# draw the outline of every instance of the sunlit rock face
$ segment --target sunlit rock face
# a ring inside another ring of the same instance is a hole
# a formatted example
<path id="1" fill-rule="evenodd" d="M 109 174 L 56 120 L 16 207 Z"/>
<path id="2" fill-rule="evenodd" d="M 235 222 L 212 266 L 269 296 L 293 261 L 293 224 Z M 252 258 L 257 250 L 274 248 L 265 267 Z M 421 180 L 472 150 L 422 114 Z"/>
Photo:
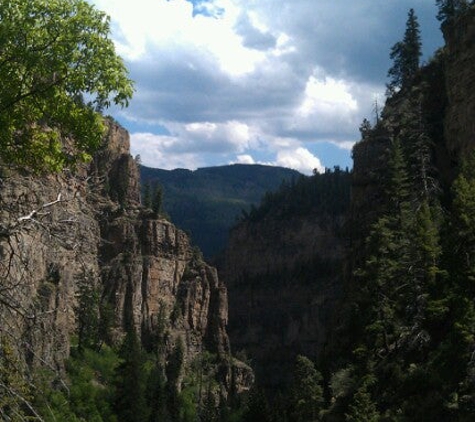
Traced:
<path id="1" fill-rule="evenodd" d="M 143 208 L 140 204 L 140 184 L 138 166 L 129 153 L 129 133 L 111 121 L 102 147 L 89 165 L 53 176 L 42 177 L 20 174 L 5 170 L 2 175 L 0 193 L 2 223 L 0 240 L 1 276 L 5 294 L 12 306 L 0 306 L 1 327 L 8 327 L 9 334 L 28 365 L 52 367 L 62 372 L 71 347 L 70 341 L 77 328 L 77 297 L 80 283 L 85 281 L 99 290 L 102 309 L 109 308 L 113 314 L 109 336 L 112 343 L 120 343 L 127 329 L 134 328 L 146 349 L 152 351 L 159 347 L 164 351 L 164 362 L 179 342 L 184 346 L 186 364 L 205 351 L 216 355 L 219 368 L 217 372 L 223 395 L 231 391 L 246 391 L 252 385 L 253 375 L 248 366 L 230 360 L 230 346 L 226 331 L 227 317 L 227 289 L 218 278 L 216 270 L 205 263 L 198 252 L 191 246 L 187 235 L 168 221 Z"/>

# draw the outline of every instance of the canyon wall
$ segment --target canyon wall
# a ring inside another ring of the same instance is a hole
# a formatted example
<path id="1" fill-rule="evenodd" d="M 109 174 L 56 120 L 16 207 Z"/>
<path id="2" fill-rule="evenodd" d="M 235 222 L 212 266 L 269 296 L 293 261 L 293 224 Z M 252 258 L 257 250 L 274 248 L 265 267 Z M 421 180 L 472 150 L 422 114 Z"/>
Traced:
<path id="1" fill-rule="evenodd" d="M 180 342 L 184 348 L 185 364 L 191 364 L 203 351 L 215 355 L 218 363 L 217 377 L 223 395 L 249 389 L 253 379 L 252 371 L 245 365 L 231 358 L 229 341 L 226 330 L 227 318 L 227 292 L 215 269 L 206 264 L 184 233 L 169 222 L 140 205 L 139 173 L 137 164 L 129 153 L 129 134 L 112 121 L 103 146 L 89 165 L 76 170 L 48 176 L 21 174 L 7 168 L 2 170 L 0 194 L 1 225 L 0 230 L 1 277 L 3 283 L 0 312 L 2 331 L 15 344 L 29 365 L 49 368 L 62 374 L 78 325 L 78 298 L 84 285 L 97 290 L 100 296 L 99 310 L 108 309 L 112 315 L 107 335 L 111 343 L 119 344 L 127 330 L 134 328 L 146 349 L 152 353 L 159 346 L 164 352 L 164 362 Z"/>

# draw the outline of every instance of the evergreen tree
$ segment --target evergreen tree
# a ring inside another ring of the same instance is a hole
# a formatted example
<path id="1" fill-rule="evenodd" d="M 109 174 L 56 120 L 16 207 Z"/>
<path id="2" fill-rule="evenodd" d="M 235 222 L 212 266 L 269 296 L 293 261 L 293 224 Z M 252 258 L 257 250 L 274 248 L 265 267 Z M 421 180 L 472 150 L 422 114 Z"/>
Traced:
<path id="1" fill-rule="evenodd" d="M 144 185 L 142 193 L 142 205 L 146 208 L 152 208 L 152 189 L 151 185 L 149 181 L 147 181 Z"/>
<path id="2" fill-rule="evenodd" d="M 249 397 L 246 410 L 243 416 L 243 421 L 250 422 L 272 422 L 270 406 L 267 399 L 264 393 L 260 388 L 254 387 L 251 391 Z"/>
<path id="3" fill-rule="evenodd" d="M 317 371 L 314 364 L 311 360 L 304 356 L 297 356 L 294 372 L 294 378 L 290 396 L 291 414 L 291 420 L 297 422 L 310 422 L 320 420 L 319 414 L 323 407 L 323 390 L 321 386 L 322 378 L 321 374 Z"/>
<path id="4" fill-rule="evenodd" d="M 143 353 L 136 334 L 134 330 L 130 329 L 125 338 L 120 351 L 120 355 L 122 362 L 117 369 L 115 408 L 118 418 L 122 422 L 143 422 L 148 420 L 149 414 L 149 410 L 146 400 L 146 379 L 144 365 Z"/>
<path id="5" fill-rule="evenodd" d="M 356 304 L 360 310 L 359 318 L 363 327 L 355 352 L 360 375 L 366 375 L 369 369 L 387 359 L 398 351 L 403 334 L 407 331 L 406 309 L 407 305 L 406 299 L 412 285 L 408 270 L 412 264 L 410 257 L 410 233 L 413 227 L 413 216 L 411 209 L 407 169 L 400 144 L 396 139 L 393 144 L 392 152 L 388 165 L 389 178 L 386 182 L 386 205 L 380 218 L 374 224 L 367 240 L 366 260 L 361 269 L 356 271 L 357 280 L 360 285 L 360 291 L 356 299 Z"/>
<path id="6" fill-rule="evenodd" d="M 403 40 L 396 43 L 392 48 L 390 53 L 390 57 L 393 62 L 393 66 L 389 69 L 388 74 L 390 80 L 387 87 L 390 94 L 400 89 L 410 86 L 415 76 L 419 69 L 419 62 L 421 55 L 421 43 L 419 25 L 414 9 L 410 9 L 406 23 L 406 28 Z"/>
<path id="7" fill-rule="evenodd" d="M 163 194 L 163 190 L 160 184 L 157 183 L 154 187 L 151 207 L 155 215 L 157 216 L 162 212 Z"/>
<path id="8" fill-rule="evenodd" d="M 166 369 L 167 383 L 167 389 L 168 407 L 172 421 L 177 422 L 181 420 L 180 416 L 183 403 L 181 403 L 183 397 L 180 397 L 179 385 L 183 374 L 185 354 L 184 344 L 182 338 L 179 338 L 168 361 Z"/>
<path id="9" fill-rule="evenodd" d="M 163 367 L 157 361 L 148 378 L 147 384 L 148 402 L 151 410 L 149 422 L 171 422 L 171 418 L 168 411 L 167 402 L 166 380 Z"/>
<path id="10" fill-rule="evenodd" d="M 350 404 L 348 413 L 344 415 L 347 422 L 378 422 L 380 419 L 380 415 L 378 411 L 374 402 L 372 401 L 370 393 L 367 390 L 366 384 L 365 384 L 357 390 L 353 398 L 352 404 Z"/>
<path id="11" fill-rule="evenodd" d="M 365 118 L 364 118 L 359 128 L 360 133 L 361 135 L 361 139 L 364 140 L 368 139 L 370 134 L 372 130 L 372 126 L 369 120 Z"/>
<path id="12" fill-rule="evenodd" d="M 85 270 L 78 282 L 77 303 L 76 309 L 78 328 L 78 348 L 80 352 L 87 348 L 96 348 L 99 344 L 99 292 L 96 286 L 93 274 L 89 271 Z"/>
<path id="13" fill-rule="evenodd" d="M 423 92 L 419 89 L 413 89 L 406 97 L 400 108 L 401 108 L 398 122 L 399 130 L 398 136 L 403 146 L 407 161 L 410 180 L 413 192 L 414 199 L 420 203 L 424 199 L 431 201 L 439 194 L 439 187 L 434 174 L 435 172 L 432 163 L 432 144 L 423 110 Z"/>

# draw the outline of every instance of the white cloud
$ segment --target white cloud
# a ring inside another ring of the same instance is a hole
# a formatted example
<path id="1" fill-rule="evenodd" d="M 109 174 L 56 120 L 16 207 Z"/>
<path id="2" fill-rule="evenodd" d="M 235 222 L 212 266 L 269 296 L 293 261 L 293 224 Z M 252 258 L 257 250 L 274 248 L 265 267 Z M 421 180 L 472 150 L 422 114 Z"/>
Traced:
<path id="1" fill-rule="evenodd" d="M 333 141 L 329 141 L 334 144 L 338 147 L 345 150 L 351 151 L 356 142 L 354 141 L 339 141 L 337 142 Z"/>
<path id="2" fill-rule="evenodd" d="M 351 94 L 349 84 L 343 80 L 337 80 L 331 77 L 324 77 L 320 79 L 314 75 L 310 75 L 306 85 L 304 99 L 297 112 L 304 117 L 321 114 L 322 115 L 345 114 L 353 112 L 358 109 L 358 104 Z"/>
<path id="3" fill-rule="evenodd" d="M 178 49 L 195 49 L 206 55 L 211 55 L 222 70 L 232 76 L 239 76 L 253 71 L 258 64 L 265 59 L 265 54 L 259 51 L 245 47 L 242 42 L 242 38 L 235 32 L 234 27 L 241 12 L 240 8 L 231 0 L 217 0 L 213 2 L 202 3 L 199 7 L 207 13 L 194 14 L 192 2 L 184 0 L 95 0 L 96 5 L 114 17 L 114 28 L 117 38 L 118 52 L 127 60 L 138 61 L 146 55 L 149 49 L 158 49 L 169 52 Z"/>
<path id="4" fill-rule="evenodd" d="M 222 160 L 257 160 L 261 153 L 275 157 L 274 164 L 309 170 L 321 166 L 308 149 L 312 143 L 323 141 L 332 142 L 346 150 L 359 138 L 358 127 L 364 117 L 370 117 L 374 96 L 383 92 L 391 45 L 401 37 L 410 1 L 386 2 L 379 9 L 369 0 L 350 2 L 343 0 L 296 0 L 291 2 L 279 0 L 207 0 L 194 2 L 183 0 L 89 0 L 111 15 L 114 38 L 136 84 L 137 91 L 129 109 L 115 115 L 127 127 L 128 121 L 132 126 L 132 148 L 141 154 L 143 163 L 169 169 L 172 165 L 194 168 L 204 165 L 222 164 Z M 435 26 L 435 6 L 431 0 L 418 1 L 418 13 L 431 14 Z M 161 125 L 169 131 L 169 136 L 151 134 L 139 126 L 144 123 Z M 425 27 L 421 25 L 426 45 Z"/>
<path id="5" fill-rule="evenodd" d="M 178 131 L 183 135 L 188 137 L 194 141 L 202 144 L 208 144 L 212 145 L 225 144 L 229 147 L 233 146 L 234 151 L 241 152 L 248 148 L 250 144 L 250 129 L 246 124 L 235 121 L 221 123 L 197 122 L 184 125 L 183 129 Z"/>
<path id="6" fill-rule="evenodd" d="M 322 172 L 325 170 L 319 158 L 313 155 L 308 149 L 301 147 L 291 150 L 283 150 L 278 152 L 276 161 L 274 165 L 291 168 L 299 171 L 305 174 L 311 174 L 315 168 L 318 172 Z"/>
<path id="7" fill-rule="evenodd" d="M 176 150 L 179 139 L 175 137 L 155 135 L 151 133 L 133 133 L 131 136 L 131 152 L 133 156 L 140 155 L 142 164 L 149 167 L 168 169 L 180 168 L 195 169 L 204 165 L 201 154 L 186 152 L 177 153 Z"/>
<path id="8" fill-rule="evenodd" d="M 238 155 L 236 161 L 230 163 L 232 164 L 236 163 L 241 164 L 256 164 L 255 160 L 254 159 L 251 155 L 245 154 L 241 155 Z"/>

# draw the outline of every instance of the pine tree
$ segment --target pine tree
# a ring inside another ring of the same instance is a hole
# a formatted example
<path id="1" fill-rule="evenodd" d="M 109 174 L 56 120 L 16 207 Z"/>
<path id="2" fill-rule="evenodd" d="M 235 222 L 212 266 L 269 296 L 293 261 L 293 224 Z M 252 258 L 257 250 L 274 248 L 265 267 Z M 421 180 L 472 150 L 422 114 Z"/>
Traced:
<path id="1" fill-rule="evenodd" d="M 297 422 L 310 422 L 319 420 L 319 413 L 323 407 L 323 390 L 321 386 L 322 378 L 321 374 L 317 371 L 314 364 L 311 360 L 304 356 L 297 356 L 294 372 L 294 379 L 290 397 L 291 409 L 291 420 Z"/>
<path id="2" fill-rule="evenodd" d="M 149 422 L 171 422 L 171 418 L 168 411 L 167 403 L 166 380 L 163 366 L 156 361 L 154 368 L 151 371 L 147 381 L 147 388 L 148 402 L 151 410 Z"/>
<path id="3" fill-rule="evenodd" d="M 153 194 L 151 206 L 154 213 L 157 217 L 162 211 L 163 193 L 163 190 L 160 184 L 156 184 L 153 190 Z"/>
<path id="4" fill-rule="evenodd" d="M 395 139 L 388 165 L 388 179 L 385 184 L 386 205 L 380 218 L 374 224 L 367 240 L 367 257 L 363 266 L 356 272 L 362 293 L 356 301 L 361 310 L 360 318 L 364 327 L 362 343 L 367 353 L 367 362 L 363 362 L 362 373 L 366 372 L 365 365 L 371 360 L 381 360 L 397 347 L 401 334 L 404 329 L 405 304 L 402 299 L 411 286 L 411 282 L 408 278 L 408 269 L 411 265 L 409 252 L 410 242 L 409 234 L 412 229 L 413 216 L 411 210 L 408 177 L 405 161 L 400 143 Z"/>
<path id="5" fill-rule="evenodd" d="M 365 118 L 364 118 L 359 128 L 360 133 L 361 135 L 361 139 L 363 140 L 367 140 L 372 130 L 372 126 L 369 120 Z"/>
<path id="6" fill-rule="evenodd" d="M 348 413 L 344 415 L 347 422 L 378 422 L 380 419 L 380 415 L 378 411 L 374 402 L 372 401 L 370 393 L 367 391 L 367 387 L 368 386 L 364 385 L 358 389 L 354 395 L 352 404 L 350 404 Z"/>
<path id="7" fill-rule="evenodd" d="M 123 361 L 117 369 L 116 393 L 115 400 L 115 407 L 118 417 L 121 422 L 143 422 L 148 420 L 149 414 L 149 410 L 146 400 L 146 379 L 145 375 L 143 354 L 136 334 L 134 330 L 130 329 L 125 338 L 120 351 L 120 356 Z"/>
<path id="8" fill-rule="evenodd" d="M 414 199 L 420 202 L 424 199 L 431 201 L 439 194 L 439 186 L 434 175 L 435 171 L 432 162 L 432 141 L 429 135 L 428 127 L 423 110 L 423 94 L 420 89 L 413 89 L 401 105 L 401 109 L 399 117 L 399 131 L 398 135 L 406 155 L 410 180 L 412 187 Z"/>
<path id="9" fill-rule="evenodd" d="M 142 198 L 142 205 L 146 208 L 151 208 L 152 206 L 152 188 L 150 182 L 146 182 L 144 185 L 143 189 Z"/>
<path id="10" fill-rule="evenodd" d="M 393 62 L 393 66 L 389 69 L 388 74 L 390 80 L 387 86 L 389 95 L 400 89 L 406 88 L 410 86 L 419 69 L 419 63 L 422 52 L 421 51 L 422 46 L 421 42 L 419 24 L 414 9 L 410 9 L 406 23 L 406 28 L 403 40 L 396 43 L 392 48 L 390 53 L 390 57 Z"/>
<path id="11" fill-rule="evenodd" d="M 184 397 L 180 397 L 180 389 L 179 387 L 183 373 L 185 354 L 185 347 L 182 338 L 179 338 L 168 361 L 166 369 L 168 407 L 172 421 L 176 422 L 180 421 L 180 416 L 183 398 Z"/>
<path id="12" fill-rule="evenodd" d="M 255 387 L 250 393 L 247 405 L 247 408 L 243 416 L 243 421 L 250 422 L 272 422 L 270 406 L 267 399 L 263 391 L 259 388 Z"/>

